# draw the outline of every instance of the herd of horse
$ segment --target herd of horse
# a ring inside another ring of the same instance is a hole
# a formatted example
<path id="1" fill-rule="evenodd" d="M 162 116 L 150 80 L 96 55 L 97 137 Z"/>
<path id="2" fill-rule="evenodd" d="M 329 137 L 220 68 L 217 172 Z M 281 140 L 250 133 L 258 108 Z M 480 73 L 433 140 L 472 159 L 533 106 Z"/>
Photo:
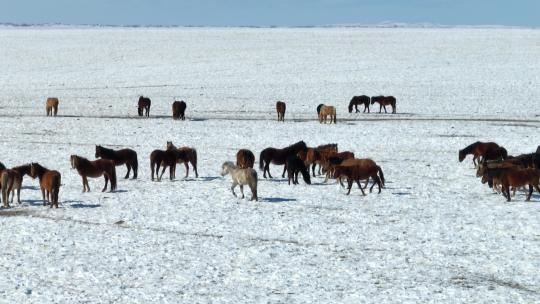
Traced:
<path id="1" fill-rule="evenodd" d="M 379 103 L 380 107 L 379 114 L 383 108 L 386 114 L 387 112 L 386 106 L 391 106 L 393 115 L 396 113 L 396 98 L 393 96 L 375 96 L 371 97 L 364 95 L 359 96 L 353 96 L 349 103 L 348 107 L 349 113 L 352 113 L 354 107 L 356 113 L 359 113 L 358 105 L 364 105 L 364 114 L 366 111 L 370 114 L 370 104 Z M 328 117 L 330 117 L 330 123 L 336 123 L 336 108 L 330 105 L 320 104 L 317 107 L 317 115 L 320 123 L 328 123 Z M 172 116 L 174 120 L 185 120 L 185 113 L 187 106 L 186 102 L 182 100 L 180 101 L 174 101 L 172 105 Z M 141 116 L 149 117 L 150 115 L 151 99 L 140 95 L 137 106 L 138 116 L 143 117 Z M 46 103 L 46 110 L 47 116 L 57 116 L 59 101 L 57 97 L 48 97 Z M 284 122 L 286 109 L 286 103 L 282 101 L 276 101 L 276 109 L 278 120 Z"/>
<path id="2" fill-rule="evenodd" d="M 501 193 L 505 197 L 507 201 L 511 201 L 510 189 L 514 196 L 517 189 L 524 188 L 529 191 L 525 201 L 529 201 L 534 189 L 540 193 L 540 146 L 537 147 L 536 152 L 523 154 L 516 156 L 509 155 L 506 149 L 494 142 L 476 142 L 459 151 L 459 161 L 462 162 L 468 154 L 473 156 L 473 163 L 477 171 L 476 176 L 481 178 L 482 183 L 486 184 L 496 192 Z"/>

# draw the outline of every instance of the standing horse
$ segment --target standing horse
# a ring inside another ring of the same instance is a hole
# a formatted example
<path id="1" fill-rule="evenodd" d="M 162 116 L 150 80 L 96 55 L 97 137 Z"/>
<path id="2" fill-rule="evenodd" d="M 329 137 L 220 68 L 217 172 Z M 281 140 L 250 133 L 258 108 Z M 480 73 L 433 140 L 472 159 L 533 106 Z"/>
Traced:
<path id="1" fill-rule="evenodd" d="M 233 182 L 231 188 L 232 193 L 235 197 L 237 196 L 234 190 L 237 185 L 240 185 L 240 189 L 242 196 L 242 200 L 244 197 L 243 186 L 248 185 L 252 193 L 252 196 L 250 200 L 258 201 L 257 190 L 257 186 L 258 178 L 257 173 L 254 169 L 250 168 L 245 168 L 243 169 L 236 166 L 231 162 L 226 162 L 222 164 L 222 170 L 221 175 L 224 176 L 230 174 Z"/>
<path id="2" fill-rule="evenodd" d="M 177 161 L 180 165 L 182 163 L 185 165 L 186 173 L 185 177 L 187 178 L 189 173 L 189 169 L 188 162 L 191 163 L 192 166 L 195 173 L 196 178 L 198 178 L 197 163 L 197 150 L 194 148 L 185 146 L 183 147 L 178 148 L 170 141 L 167 142 L 166 150 L 175 149 L 179 151 L 178 157 L 179 157 Z"/>
<path id="3" fill-rule="evenodd" d="M 329 106 L 322 104 L 324 105 L 319 105 L 318 109 L 318 113 L 319 121 L 321 124 L 324 120 L 325 125 L 327 122 L 327 117 L 330 116 L 330 125 L 332 122 L 336 125 L 336 110 L 334 106 Z"/>
<path id="4" fill-rule="evenodd" d="M 169 167 L 170 180 L 173 180 L 175 177 L 176 165 L 179 159 L 185 158 L 186 151 L 181 151 L 177 149 L 168 149 L 166 150 L 154 150 L 150 155 L 151 176 L 151 180 L 154 181 L 154 172 L 156 172 L 156 177 L 158 181 L 161 181 L 163 175 L 167 167 Z M 161 166 L 163 167 L 160 175 L 159 171 Z"/>
<path id="5" fill-rule="evenodd" d="M 183 100 L 181 101 L 174 101 L 172 105 L 172 107 L 173 119 L 177 120 L 178 119 L 185 120 L 185 111 L 187 106 L 185 102 Z"/>
<path id="6" fill-rule="evenodd" d="M 360 180 L 365 180 L 371 178 L 375 181 L 370 188 L 370 194 L 375 184 L 378 184 L 379 194 L 381 191 L 381 185 L 384 185 L 384 176 L 380 167 L 373 162 L 358 162 L 354 165 L 341 165 L 335 166 L 334 171 L 334 178 L 339 179 L 343 177 L 347 177 L 348 186 L 348 190 L 347 195 L 349 195 L 352 187 L 352 183 L 356 182 L 360 189 L 363 195 L 365 195 L 364 191 L 360 184 Z"/>
<path id="7" fill-rule="evenodd" d="M 149 117 L 149 113 L 151 104 L 151 102 L 150 98 L 140 96 L 138 102 L 138 114 L 139 116 L 143 116 L 143 110 L 145 110 L 145 116 L 148 117 Z"/>
<path id="8" fill-rule="evenodd" d="M 30 176 L 31 169 L 31 165 L 29 164 L 19 166 L 11 168 L 15 173 L 14 185 L 13 186 L 11 202 L 13 202 L 13 201 L 15 194 L 15 189 L 17 193 L 18 202 L 20 204 L 21 202 L 20 197 L 20 193 L 22 185 L 23 178 L 26 174 Z"/>
<path id="9" fill-rule="evenodd" d="M 263 177 L 266 178 L 266 173 L 268 172 L 269 177 L 272 178 L 269 168 L 270 163 L 277 165 L 285 165 L 282 176 L 283 177 L 285 176 L 286 168 L 286 161 L 289 156 L 295 155 L 302 151 L 308 150 L 305 142 L 301 141 L 282 149 L 279 149 L 271 147 L 266 148 L 260 152 L 259 164 L 260 170 L 263 170 Z"/>
<path id="10" fill-rule="evenodd" d="M 477 160 L 479 160 L 478 164 L 479 163 L 488 150 L 495 149 L 500 147 L 499 145 L 493 142 L 482 142 L 478 141 L 460 150 L 459 151 L 459 162 L 463 161 L 467 155 L 472 154 L 473 156 L 473 163 L 477 168 Z"/>
<path id="11" fill-rule="evenodd" d="M 396 114 L 396 98 L 393 96 L 375 96 L 371 98 L 371 102 L 372 106 L 375 103 L 379 103 L 380 107 L 380 109 L 379 113 L 381 113 L 383 108 L 384 108 L 385 113 L 387 113 L 386 106 L 389 105 L 392 107 L 392 114 Z"/>
<path id="12" fill-rule="evenodd" d="M 110 179 L 110 191 L 113 192 L 117 187 L 117 180 L 116 175 L 115 164 L 113 160 L 101 159 L 90 161 L 86 158 L 75 155 L 71 155 L 70 158 L 72 168 L 77 170 L 78 174 L 82 177 L 83 187 L 83 192 L 90 192 L 90 188 L 89 186 L 87 177 L 97 178 L 103 175 L 105 180 L 105 184 L 102 190 L 103 193 L 107 188 L 108 183 Z"/>
<path id="13" fill-rule="evenodd" d="M 255 159 L 254 153 L 247 149 L 241 149 L 237 152 L 236 157 L 236 166 L 243 169 L 248 168 L 252 168 L 254 167 Z"/>
<path id="14" fill-rule="evenodd" d="M 52 97 L 48 97 L 46 103 L 46 112 L 47 116 L 57 116 L 57 114 L 59 102 L 58 98 Z"/>
<path id="15" fill-rule="evenodd" d="M 313 177 L 315 177 L 315 168 L 318 163 L 319 167 L 319 176 L 321 173 L 321 166 L 325 158 L 329 155 L 333 153 L 337 153 L 338 149 L 337 144 L 327 144 L 325 145 L 320 145 L 315 148 L 308 148 L 305 153 L 302 152 L 298 154 L 300 158 L 304 161 L 305 165 L 309 168 L 310 164 L 312 167 Z"/>
<path id="16" fill-rule="evenodd" d="M 95 158 L 99 158 L 106 159 L 114 161 L 116 167 L 125 164 L 127 168 L 127 172 L 125 178 L 128 179 L 132 168 L 133 170 L 133 179 L 137 179 L 138 167 L 138 163 L 137 154 L 135 150 L 129 149 L 112 150 L 98 145 L 96 145 L 95 150 Z"/>
<path id="17" fill-rule="evenodd" d="M 286 105 L 285 103 L 281 101 L 277 101 L 276 104 L 276 109 L 278 117 L 278 121 L 283 121 L 284 123 L 284 118 L 286 109 Z"/>
<path id="18" fill-rule="evenodd" d="M 292 179 L 294 185 L 298 184 L 298 174 L 301 173 L 306 184 L 311 184 L 310 176 L 309 171 L 303 161 L 296 155 L 293 155 L 287 158 L 286 166 L 288 175 L 288 184 L 290 185 Z"/>
<path id="19" fill-rule="evenodd" d="M 51 208 L 53 207 L 58 208 L 59 191 L 61 184 L 61 174 L 57 171 L 48 169 L 44 167 L 37 163 L 30 163 L 30 176 L 34 178 L 38 177 L 42 194 L 43 202 L 44 207 L 48 202 Z"/>
<path id="20" fill-rule="evenodd" d="M 352 113 L 353 109 L 353 105 L 355 109 L 355 113 L 359 113 L 358 106 L 359 105 L 364 105 L 364 109 L 363 113 L 367 112 L 370 113 L 370 108 L 369 110 L 370 102 L 370 97 L 365 95 L 360 95 L 362 96 L 355 96 L 351 99 L 348 107 L 349 113 Z"/>
<path id="21" fill-rule="evenodd" d="M 13 170 L 4 168 L 4 169 L 0 171 L 0 183 L 2 194 L 3 207 L 5 208 L 9 208 L 10 207 L 9 202 L 9 196 L 10 194 L 13 190 L 15 178 L 16 173 Z"/>
<path id="22" fill-rule="evenodd" d="M 534 169 L 528 168 L 526 169 L 510 169 L 506 170 L 501 174 L 500 179 L 502 186 L 502 190 L 503 194 L 509 203 L 511 201 L 510 194 L 510 187 L 514 187 L 516 188 L 529 185 L 529 192 L 526 201 L 529 201 L 531 197 L 534 187 L 540 194 L 539 182 L 540 184 L 540 171 Z"/>

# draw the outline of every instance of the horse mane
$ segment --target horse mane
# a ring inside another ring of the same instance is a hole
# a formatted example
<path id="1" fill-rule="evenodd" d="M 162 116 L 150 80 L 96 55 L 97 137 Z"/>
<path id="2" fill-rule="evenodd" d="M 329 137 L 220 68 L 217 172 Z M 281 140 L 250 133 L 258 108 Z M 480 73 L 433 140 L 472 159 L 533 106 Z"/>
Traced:
<path id="1" fill-rule="evenodd" d="M 232 168 L 233 169 L 239 168 L 239 167 L 235 165 L 232 161 L 227 161 L 223 163 L 222 166 L 222 167 L 227 166 Z"/>
<path id="2" fill-rule="evenodd" d="M 7 169 L 3 163 L 1 161 L 0 163 L 0 171 L 3 170 Z"/>
<path id="3" fill-rule="evenodd" d="M 307 148 L 307 147 L 304 141 L 300 141 L 283 149 L 284 150 L 296 150 L 296 149 L 301 147 L 302 146 Z"/>
<path id="4" fill-rule="evenodd" d="M 319 104 L 317 107 L 317 114 L 319 115 L 320 114 L 320 110 L 323 105 L 324 107 L 324 104 Z"/>
<path id="5" fill-rule="evenodd" d="M 36 175 L 40 178 L 46 171 L 50 171 L 45 167 L 43 166 L 38 163 L 32 163 L 29 165 L 34 166 L 36 173 Z M 33 178 L 35 178 L 34 176 Z"/>
<path id="6" fill-rule="evenodd" d="M 75 155 L 73 155 L 75 159 L 78 164 L 81 164 L 81 162 L 85 164 L 90 164 L 90 160 L 88 160 L 88 159 L 81 156 Z"/>
<path id="7" fill-rule="evenodd" d="M 473 149 L 474 149 L 476 145 L 480 144 L 480 142 L 478 141 L 476 142 L 471 144 L 460 151 L 461 152 L 467 154 L 471 153 Z"/>

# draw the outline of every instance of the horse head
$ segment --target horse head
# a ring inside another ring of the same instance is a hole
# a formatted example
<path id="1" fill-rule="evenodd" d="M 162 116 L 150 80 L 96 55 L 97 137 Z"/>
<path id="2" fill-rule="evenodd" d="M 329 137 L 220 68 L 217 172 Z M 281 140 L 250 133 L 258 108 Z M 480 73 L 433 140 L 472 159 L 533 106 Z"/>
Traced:
<path id="1" fill-rule="evenodd" d="M 101 155 L 101 149 L 102 147 L 98 145 L 96 145 L 95 148 L 95 158 L 99 158 Z"/>
<path id="2" fill-rule="evenodd" d="M 78 156 L 74 155 L 71 155 L 70 158 L 71 167 L 72 169 L 76 169 L 78 165 L 79 161 Z"/>
<path id="3" fill-rule="evenodd" d="M 166 148 L 168 150 L 176 149 L 176 146 L 171 142 L 173 141 L 167 141 Z"/>
<path id="4" fill-rule="evenodd" d="M 35 163 L 31 163 L 30 166 L 30 174 L 29 172 L 30 177 L 35 178 L 36 178 L 36 168 Z"/>
<path id="5" fill-rule="evenodd" d="M 459 162 L 461 162 L 465 159 L 466 155 L 463 150 L 459 150 Z"/>

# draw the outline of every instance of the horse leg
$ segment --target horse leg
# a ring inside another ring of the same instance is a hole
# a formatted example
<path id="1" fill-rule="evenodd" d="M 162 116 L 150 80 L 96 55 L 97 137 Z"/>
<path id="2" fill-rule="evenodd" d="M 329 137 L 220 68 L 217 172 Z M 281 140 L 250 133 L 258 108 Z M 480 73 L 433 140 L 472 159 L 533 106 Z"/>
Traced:
<path id="1" fill-rule="evenodd" d="M 102 188 L 102 192 L 105 192 L 106 191 L 109 179 L 109 175 L 106 173 L 103 174 L 105 180 L 105 184 L 103 190 Z M 111 189 L 112 191 L 112 187 L 111 185 Z M 112 182 L 111 183 L 112 185 Z"/>
<path id="2" fill-rule="evenodd" d="M 129 177 L 129 175 L 131 171 L 131 167 L 129 163 L 127 162 L 126 161 L 127 172 L 125 177 L 123 178 L 128 179 Z"/>
<path id="3" fill-rule="evenodd" d="M 49 204 L 51 209 L 53 206 L 52 201 L 51 197 L 52 199 L 52 194 L 50 190 L 46 190 L 46 191 L 48 206 Z"/>
<path id="4" fill-rule="evenodd" d="M 294 177 L 293 180 L 293 184 L 296 184 L 294 185 L 298 184 L 298 177 L 299 171 L 297 171 L 293 173 Z"/>
<path id="5" fill-rule="evenodd" d="M 193 162 L 191 162 L 193 169 L 195 173 L 196 178 L 198 178 L 198 176 L 197 165 Z"/>
<path id="6" fill-rule="evenodd" d="M 387 110 L 385 105 L 383 105 L 383 107 L 386 114 L 387 112 Z"/>
<path id="7" fill-rule="evenodd" d="M 350 178 L 347 178 L 348 188 L 347 196 L 348 195 L 350 194 L 353 182 L 354 181 Z"/>
<path id="8" fill-rule="evenodd" d="M 45 190 L 42 186 L 41 188 L 42 195 L 43 201 L 43 206 L 46 206 L 46 203 Z"/>
<path id="9" fill-rule="evenodd" d="M 184 162 L 185 167 L 186 171 L 185 178 L 189 177 L 188 176 L 189 171 L 189 167 L 187 162 Z"/>
<path id="10" fill-rule="evenodd" d="M 382 113 L 382 105 L 380 103 L 380 109 L 379 113 Z"/>
<path id="11" fill-rule="evenodd" d="M 244 199 L 245 195 L 244 197 L 243 186 L 243 184 L 238 185 L 240 186 L 240 190 L 241 194 L 242 194 L 241 199 Z"/>
<path id="12" fill-rule="evenodd" d="M 270 162 L 269 160 L 266 164 L 265 169 L 267 173 L 268 171 L 268 174 L 269 178 L 273 178 L 271 175 L 269 168 Z"/>
<path id="13" fill-rule="evenodd" d="M 286 165 L 285 163 L 284 168 L 282 175 L 282 179 L 283 178 L 285 177 L 285 173 L 287 169 L 287 163 Z"/>
<path id="14" fill-rule="evenodd" d="M 237 197 L 237 196 L 234 190 L 237 185 L 236 181 L 233 181 L 233 183 L 231 187 L 232 194 L 236 197 Z"/>
<path id="15" fill-rule="evenodd" d="M 316 163 L 313 163 L 312 166 L 313 177 L 316 177 L 315 173 Z"/>
<path id="16" fill-rule="evenodd" d="M 167 166 L 165 164 L 162 169 L 161 173 L 158 178 L 158 181 L 161 181 L 162 180 L 162 176 L 163 176 L 165 169 L 166 171 Z M 159 172 L 159 165 L 158 167 L 158 174 Z"/>
<path id="17" fill-rule="evenodd" d="M 365 196 L 366 195 L 363 188 L 361 186 L 360 189 L 361 191 L 363 196 Z M 360 180 L 356 181 L 359 182 L 359 181 Z"/>
<path id="18" fill-rule="evenodd" d="M 530 201 L 531 195 L 532 197 L 533 189 L 533 185 L 531 184 L 529 184 L 529 193 L 526 199 L 526 201 Z"/>

